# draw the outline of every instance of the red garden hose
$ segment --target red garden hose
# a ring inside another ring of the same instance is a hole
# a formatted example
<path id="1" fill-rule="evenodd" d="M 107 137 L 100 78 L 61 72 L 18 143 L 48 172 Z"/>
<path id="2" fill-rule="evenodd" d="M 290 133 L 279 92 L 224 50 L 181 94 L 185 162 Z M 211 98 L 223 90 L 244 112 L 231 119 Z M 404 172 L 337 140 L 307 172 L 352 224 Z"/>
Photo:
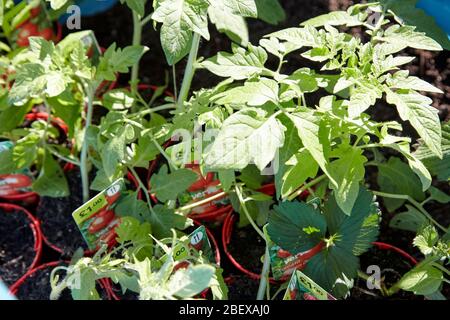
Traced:
<path id="1" fill-rule="evenodd" d="M 40 260 L 42 253 L 42 234 L 39 221 L 35 218 L 33 216 L 29 211 L 22 207 L 14 204 L 4 203 L 0 203 L 0 209 L 5 210 L 3 211 L 10 212 L 17 211 L 25 213 L 25 214 L 30 221 L 29 225 L 32 231 L 34 240 L 34 246 L 35 256 L 32 262 L 28 268 L 28 271 L 24 274 L 26 274 L 31 270 L 37 266 Z M 16 286 L 14 283 L 12 287 Z"/>

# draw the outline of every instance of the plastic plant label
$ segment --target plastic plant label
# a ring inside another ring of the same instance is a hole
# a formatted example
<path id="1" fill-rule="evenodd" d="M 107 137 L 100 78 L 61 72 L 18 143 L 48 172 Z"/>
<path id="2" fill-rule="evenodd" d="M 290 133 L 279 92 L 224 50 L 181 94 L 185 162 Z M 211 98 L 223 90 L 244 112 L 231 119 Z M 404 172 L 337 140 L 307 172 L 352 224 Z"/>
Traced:
<path id="1" fill-rule="evenodd" d="M 188 236 L 186 240 L 176 245 L 173 251 L 173 258 L 175 262 L 180 262 L 186 259 L 190 254 L 190 250 L 194 249 L 199 252 L 201 251 L 203 255 L 211 262 L 214 260 L 213 252 L 206 230 L 204 226 L 200 226 Z M 164 263 L 167 259 L 167 255 L 165 255 L 160 258 L 160 262 Z"/>
<path id="2" fill-rule="evenodd" d="M 297 270 L 292 276 L 285 294 L 283 300 L 337 300 L 335 298 L 303 273 Z"/>
<path id="3" fill-rule="evenodd" d="M 222 192 L 223 191 L 220 185 L 220 181 L 215 173 L 209 172 L 205 176 L 202 174 L 199 165 L 194 164 L 184 166 L 188 169 L 193 171 L 198 175 L 198 179 L 182 194 L 178 198 L 182 206 L 191 204 L 211 197 Z M 224 206 L 231 204 L 229 199 L 225 194 L 224 196 L 195 207 L 191 210 L 190 214 L 197 215 L 205 214 L 217 211 Z"/>
<path id="4" fill-rule="evenodd" d="M 6 174 L 0 175 L 0 197 L 4 197 L 13 196 L 21 194 L 31 192 L 32 190 L 33 178 L 28 168 L 23 170 L 17 171 L 10 174 Z M 0 153 L 9 152 L 13 149 L 14 145 L 11 141 L 4 141 L 0 143 Z"/>
<path id="5" fill-rule="evenodd" d="M 119 179 L 108 188 L 103 191 L 79 208 L 74 211 L 72 215 L 82 234 L 90 250 L 98 249 L 105 244 L 111 247 L 116 243 L 116 234 L 115 229 L 120 223 L 120 219 L 114 212 L 115 205 L 123 194 L 125 190 L 125 184 L 123 179 Z"/>
<path id="6" fill-rule="evenodd" d="M 1 142 L 0 143 L 0 153 L 2 153 L 2 152 L 11 150 L 14 146 L 14 144 L 10 141 L 3 141 Z"/>

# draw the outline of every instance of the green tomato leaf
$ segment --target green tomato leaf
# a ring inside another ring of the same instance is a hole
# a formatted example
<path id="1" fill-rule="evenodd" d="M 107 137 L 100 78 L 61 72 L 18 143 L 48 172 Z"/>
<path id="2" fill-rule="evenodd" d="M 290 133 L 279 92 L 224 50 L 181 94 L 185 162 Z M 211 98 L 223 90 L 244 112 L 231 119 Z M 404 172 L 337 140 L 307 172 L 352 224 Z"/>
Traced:
<path id="1" fill-rule="evenodd" d="M 383 0 L 382 4 L 384 8 L 390 10 L 399 18 L 395 19 L 405 24 L 416 26 L 418 31 L 425 32 L 427 36 L 431 37 L 442 45 L 445 49 L 450 50 L 450 41 L 445 31 L 436 23 L 435 18 L 429 15 L 423 10 L 416 7 L 418 0 L 409 0 L 397 1 Z"/>
<path id="2" fill-rule="evenodd" d="M 211 72 L 221 77 L 230 77 L 236 80 L 241 80 L 249 78 L 255 75 L 259 75 L 265 70 L 264 66 L 267 60 L 267 54 L 264 49 L 249 44 L 247 50 L 232 43 L 232 53 L 220 52 L 214 57 L 206 60 L 200 64 Z"/>
<path id="3" fill-rule="evenodd" d="M 166 165 L 164 165 L 157 174 L 153 175 L 150 181 L 151 187 L 151 191 L 156 194 L 156 196 L 160 201 L 164 202 L 170 200 L 176 200 L 178 195 L 183 192 L 191 185 L 197 180 L 197 174 L 190 170 L 186 169 L 180 169 L 168 174 L 168 169 Z"/>
<path id="4" fill-rule="evenodd" d="M 309 151 L 305 150 L 295 155 L 292 159 L 293 161 L 288 162 L 289 165 L 295 163 L 295 165 L 289 167 L 282 178 L 281 197 L 285 199 L 304 184 L 308 178 L 312 178 L 316 177 L 319 169 L 319 167 L 317 163 L 314 159 Z"/>
<path id="5" fill-rule="evenodd" d="M 157 205 L 153 207 L 153 212 L 151 213 L 149 221 L 151 225 L 153 234 L 156 238 L 160 239 L 173 236 L 172 235 L 171 229 L 185 230 L 188 227 L 193 225 L 193 221 L 185 216 L 175 213 L 174 210 L 165 207 L 161 205 Z"/>
<path id="6" fill-rule="evenodd" d="M 115 135 L 108 140 L 103 147 L 101 152 L 103 168 L 106 176 L 110 179 L 115 175 L 117 171 L 125 157 L 125 150 L 127 141 L 127 137 L 129 133 L 133 128 L 127 124 Z"/>
<path id="7" fill-rule="evenodd" d="M 44 162 L 38 177 L 34 182 L 32 186 L 33 190 L 42 196 L 55 197 L 53 198 L 65 197 L 70 194 L 67 180 L 66 179 L 64 173 L 59 164 L 53 157 L 50 153 L 46 153 Z"/>
<path id="8" fill-rule="evenodd" d="M 408 74 L 402 71 L 399 71 L 394 74 L 391 80 L 388 81 L 388 83 L 391 88 L 398 89 L 413 90 L 430 92 L 443 94 L 442 90 L 439 89 L 427 82 L 417 77 L 412 76 L 408 76 Z"/>
<path id="9" fill-rule="evenodd" d="M 434 175 L 441 181 L 446 181 L 450 179 L 450 123 L 448 122 L 442 125 L 442 146 L 443 158 L 439 159 L 426 145 L 422 139 L 419 146 L 414 155 L 416 157 L 423 162 L 423 163 L 430 171 Z"/>
<path id="10" fill-rule="evenodd" d="M 443 277 L 443 273 L 439 270 L 430 265 L 425 265 L 423 266 L 419 266 L 413 269 L 404 275 L 400 281 L 396 285 L 401 289 L 412 292 L 417 295 L 428 295 L 433 293 L 438 290 L 442 282 Z"/>
<path id="11" fill-rule="evenodd" d="M 284 10 L 278 0 L 255 0 L 257 11 L 258 18 L 270 24 L 276 25 L 286 19 L 286 15 Z"/>
<path id="12" fill-rule="evenodd" d="M 284 145 L 284 127 L 275 116 L 270 116 L 268 119 L 266 113 L 263 109 L 250 108 L 246 108 L 230 116 L 224 123 L 217 137 L 206 154 L 205 163 L 210 169 L 232 169 L 239 170 L 244 168 L 252 162 L 262 171 L 275 157 L 277 150 Z"/>
<path id="13" fill-rule="evenodd" d="M 438 114 L 438 110 L 431 106 L 432 100 L 429 98 L 415 92 L 405 94 L 401 93 L 395 93 L 389 90 L 387 92 L 387 102 L 396 105 L 398 111 L 402 120 L 409 121 L 419 134 L 431 151 L 437 156 L 442 159 L 443 156 L 441 144 L 441 140 L 442 136 L 440 122 Z"/>
<path id="14" fill-rule="evenodd" d="M 363 24 L 363 22 L 359 20 L 357 16 L 351 14 L 345 11 L 334 11 L 327 14 L 324 14 L 310 19 L 306 21 L 301 23 L 302 26 L 306 26 L 319 27 L 326 25 L 337 26 L 345 26 L 350 27 L 359 26 Z"/>
<path id="15" fill-rule="evenodd" d="M 214 267 L 209 265 L 202 265 L 190 266 L 186 269 L 180 269 L 175 272 L 171 277 L 168 282 L 168 289 L 171 295 L 178 297 L 182 299 L 191 298 L 200 293 L 204 290 L 208 288 L 214 276 L 216 271 Z"/>
<path id="16" fill-rule="evenodd" d="M 162 25 L 160 34 L 162 46 L 169 64 L 172 65 L 179 61 L 189 52 L 192 39 L 192 32 L 195 32 L 209 41 L 209 36 L 207 15 L 207 11 L 209 4 L 207 0 L 162 0 L 152 15 L 152 19 L 163 24 Z"/>
<path id="17" fill-rule="evenodd" d="M 302 142 L 305 147 L 311 154 L 322 170 L 326 173 L 333 185 L 337 186 L 338 184 L 330 173 L 328 169 L 328 161 L 325 157 L 324 150 L 323 146 L 319 139 L 320 119 L 314 112 L 314 111 L 305 107 L 300 107 L 298 112 L 293 113 L 289 115 L 290 119 L 292 120 L 296 127 L 300 138 Z"/>
<path id="18" fill-rule="evenodd" d="M 337 182 L 337 186 L 330 184 L 330 188 L 334 190 L 337 203 L 342 210 L 349 216 L 352 211 L 353 206 L 358 196 L 360 182 L 364 179 L 365 169 L 364 165 L 367 161 L 367 158 L 363 154 L 363 150 L 354 147 L 346 146 L 341 146 L 341 148 L 335 151 L 337 153 L 338 159 L 330 163 L 329 167 L 329 171 L 334 180 Z"/>
<path id="19" fill-rule="evenodd" d="M 422 201 L 426 198 L 420 186 L 420 181 L 406 163 L 402 162 L 399 158 L 391 157 L 386 164 L 380 165 L 378 175 L 377 181 L 382 192 L 407 195 L 418 201 Z M 405 200 L 401 199 L 384 198 L 384 203 L 389 212 L 392 212 L 402 206 Z"/>
<path id="20" fill-rule="evenodd" d="M 216 27 L 218 31 L 226 34 L 230 39 L 239 44 L 243 46 L 247 46 L 249 41 L 249 37 L 247 25 L 244 18 L 238 15 L 231 12 L 224 6 L 215 6 L 213 1 L 213 5 L 208 8 L 208 15 L 211 21 Z"/>
<path id="21" fill-rule="evenodd" d="M 277 82 L 271 79 L 266 78 L 262 78 L 258 81 L 248 81 L 242 86 L 230 89 L 213 97 L 212 99 L 219 99 L 214 102 L 217 104 L 229 104 L 233 106 L 241 107 L 246 105 L 251 106 L 261 106 L 268 102 L 278 103 L 278 92 L 279 88 Z"/>
<path id="22" fill-rule="evenodd" d="M 415 31 L 416 27 L 412 26 L 405 26 L 393 25 L 387 29 L 382 37 L 375 37 L 379 40 L 386 42 L 413 48 L 418 49 L 433 51 L 440 51 L 443 49 L 440 44 L 428 36 L 424 33 Z"/>
<path id="23" fill-rule="evenodd" d="M 390 227 L 408 231 L 417 232 L 427 221 L 423 214 L 413 207 L 409 205 L 406 205 L 407 211 L 396 214 L 391 220 L 389 224 Z"/>
<path id="24" fill-rule="evenodd" d="M 148 221 L 149 211 L 147 204 L 142 200 L 138 200 L 138 191 L 131 193 L 120 199 L 115 209 L 116 214 L 122 217 L 129 217 L 135 219 L 141 223 L 147 219 Z"/>
<path id="25" fill-rule="evenodd" d="M 438 202 L 442 204 L 445 204 L 450 203 L 450 195 L 442 191 L 435 187 L 431 186 L 429 190 L 431 199 Z"/>

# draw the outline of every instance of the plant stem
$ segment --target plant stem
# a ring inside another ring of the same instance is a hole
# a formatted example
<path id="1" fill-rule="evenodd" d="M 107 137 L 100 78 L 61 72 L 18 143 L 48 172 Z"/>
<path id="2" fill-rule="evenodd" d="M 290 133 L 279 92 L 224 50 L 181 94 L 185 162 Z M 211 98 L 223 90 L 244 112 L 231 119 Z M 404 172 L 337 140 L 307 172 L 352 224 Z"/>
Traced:
<path id="1" fill-rule="evenodd" d="M 87 102 L 87 112 L 85 126 L 83 136 L 83 142 L 81 151 L 80 162 L 80 169 L 82 185 L 83 202 L 87 202 L 89 199 L 89 188 L 88 165 L 87 161 L 88 159 L 88 150 L 89 146 L 87 138 L 87 132 L 92 122 L 93 108 L 94 94 L 95 90 L 91 87 L 93 86 L 86 85 L 85 89 L 88 101 Z"/>
<path id="2" fill-rule="evenodd" d="M 176 72 L 176 65 L 175 63 L 172 67 L 173 84 L 173 88 L 174 92 L 173 91 L 175 98 L 175 102 L 177 101 L 178 97 L 177 79 Z"/>
<path id="3" fill-rule="evenodd" d="M 373 194 L 379 196 L 388 198 L 399 199 L 407 200 L 408 201 L 412 204 L 428 219 L 432 222 L 445 233 L 447 232 L 447 229 L 441 225 L 423 208 L 420 203 L 419 203 L 408 195 L 397 194 L 393 194 L 376 191 L 372 191 Z"/>
<path id="4" fill-rule="evenodd" d="M 266 242 L 266 246 L 264 258 L 263 269 L 262 267 L 261 277 L 257 294 L 257 296 L 256 300 L 262 300 L 264 299 L 264 295 L 266 292 L 266 288 L 268 284 L 268 276 L 270 269 L 270 258 L 268 246 L 267 241 Z"/>
<path id="5" fill-rule="evenodd" d="M 288 201 L 291 201 L 298 197 L 298 196 L 306 190 L 319 183 L 326 178 L 326 175 L 322 175 L 308 183 L 303 185 L 303 186 L 288 197 Z"/>
<path id="6" fill-rule="evenodd" d="M 133 36 L 132 45 L 134 46 L 138 46 L 141 44 L 142 32 L 142 24 L 139 15 L 133 10 L 132 9 L 133 21 Z M 136 93 L 137 92 L 139 69 L 139 61 L 133 65 L 131 75 L 131 81 L 130 86 L 131 84 L 132 93 Z"/>
<path id="7" fill-rule="evenodd" d="M 46 148 L 50 153 L 63 161 L 67 162 L 79 167 L 80 166 L 80 162 L 76 160 L 72 159 L 71 159 L 60 154 L 59 153 L 48 146 Z"/>
<path id="8" fill-rule="evenodd" d="M 163 156 L 167 161 L 172 170 L 176 170 L 175 171 L 179 169 L 177 165 L 174 163 L 170 157 L 156 140 L 156 139 L 152 137 L 152 140 L 154 144 L 158 150 Z"/>
<path id="9" fill-rule="evenodd" d="M 152 14 L 150 14 L 148 15 L 140 21 L 141 28 L 142 27 L 144 27 L 147 23 L 151 21 L 152 17 Z"/>
<path id="10" fill-rule="evenodd" d="M 149 209 L 152 214 L 156 214 L 155 213 L 152 206 L 150 196 L 149 197 L 150 192 L 149 191 L 144 184 L 137 173 L 134 168 L 130 167 L 129 169 L 132 174 L 138 183 L 139 187 L 145 194 L 146 199 Z"/>
<path id="11" fill-rule="evenodd" d="M 197 58 L 200 41 L 200 36 L 198 33 L 194 32 L 191 49 L 190 52 L 187 64 L 184 75 L 182 86 L 179 95 L 177 103 L 177 109 L 181 111 L 183 107 L 183 103 L 187 100 L 190 89 L 195 72 L 195 68 L 194 64 Z"/>
<path id="12" fill-rule="evenodd" d="M 257 226 L 247 209 L 247 208 L 245 204 L 245 200 L 244 200 L 240 189 L 239 186 L 235 186 L 235 190 L 240 202 L 242 208 L 247 218 L 252 226 L 259 235 L 264 239 L 265 239 L 265 236 L 261 229 Z"/>

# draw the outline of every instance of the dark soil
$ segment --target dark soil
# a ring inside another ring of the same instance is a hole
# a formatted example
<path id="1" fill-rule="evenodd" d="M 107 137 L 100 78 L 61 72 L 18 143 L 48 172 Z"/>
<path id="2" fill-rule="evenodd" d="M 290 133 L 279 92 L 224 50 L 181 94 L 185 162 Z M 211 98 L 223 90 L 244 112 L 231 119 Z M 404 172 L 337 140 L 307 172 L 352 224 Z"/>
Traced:
<path id="1" fill-rule="evenodd" d="M 252 226 L 247 226 L 243 228 L 238 228 L 235 226 L 228 249 L 231 254 L 240 265 L 246 269 L 256 274 L 261 274 L 263 264 L 262 260 L 265 250 L 265 242 L 254 230 Z M 222 267 L 225 271 L 223 276 L 226 278 L 229 291 L 228 296 L 229 300 L 255 300 L 258 290 L 260 281 L 252 279 L 246 275 L 243 274 L 227 259 L 222 258 Z M 275 294 L 279 287 L 278 285 L 270 284 L 271 297 Z M 222 257 L 226 257 L 223 252 Z M 281 293 L 278 298 L 282 297 Z"/>
<path id="2" fill-rule="evenodd" d="M 37 216 L 40 220 L 43 233 L 49 242 L 62 250 L 65 258 L 70 258 L 75 250 L 80 247 L 86 248 L 84 240 L 72 216 L 73 211 L 82 205 L 82 196 L 80 182 L 80 174 L 78 170 L 72 170 L 66 174 L 68 180 L 71 196 L 64 198 L 58 198 L 42 197 L 39 205 L 36 211 Z"/>
<path id="3" fill-rule="evenodd" d="M 381 271 L 382 283 L 386 288 L 390 288 L 392 286 L 407 272 L 414 266 L 411 263 L 395 252 L 384 250 L 380 250 L 376 248 L 372 248 L 360 257 L 360 270 L 365 272 L 369 266 L 374 265 L 379 266 Z M 367 288 L 366 281 L 359 278 L 355 281 L 355 285 L 352 290 L 350 299 L 355 300 L 423 300 L 422 296 L 416 296 L 412 293 L 404 291 L 400 291 L 396 294 L 390 297 L 382 295 L 380 290 L 374 289 L 371 290 Z"/>
<path id="4" fill-rule="evenodd" d="M 27 272 L 27 270 L 32 263 L 35 257 L 34 244 L 34 237 L 31 229 L 29 225 L 30 223 L 26 215 L 22 212 L 15 211 L 11 212 L 5 212 L 0 208 L 0 277 L 7 285 L 11 285 Z"/>
<path id="5" fill-rule="evenodd" d="M 51 272 L 56 267 L 48 267 L 37 271 L 30 276 L 19 288 L 15 296 L 20 300 L 49 300 L 51 291 L 50 278 Z M 59 300 L 72 300 L 69 290 L 64 290 L 61 295 Z"/>

